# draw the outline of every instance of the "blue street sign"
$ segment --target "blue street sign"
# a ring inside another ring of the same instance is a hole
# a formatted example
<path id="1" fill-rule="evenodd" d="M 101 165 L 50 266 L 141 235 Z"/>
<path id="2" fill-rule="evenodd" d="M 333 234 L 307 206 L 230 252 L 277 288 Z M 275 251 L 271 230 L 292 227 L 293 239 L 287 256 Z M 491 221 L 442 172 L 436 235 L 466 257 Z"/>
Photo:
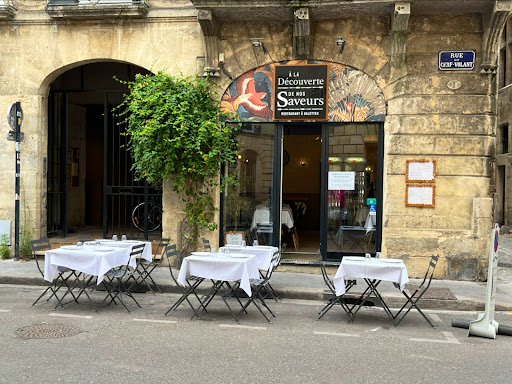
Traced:
<path id="1" fill-rule="evenodd" d="M 451 70 L 473 70 L 475 62 L 475 51 L 464 50 L 466 51 L 443 51 L 439 52 L 438 69 L 442 71 Z"/>
<path id="2" fill-rule="evenodd" d="M 376 215 L 376 205 L 370 205 L 369 208 L 369 215 Z"/>

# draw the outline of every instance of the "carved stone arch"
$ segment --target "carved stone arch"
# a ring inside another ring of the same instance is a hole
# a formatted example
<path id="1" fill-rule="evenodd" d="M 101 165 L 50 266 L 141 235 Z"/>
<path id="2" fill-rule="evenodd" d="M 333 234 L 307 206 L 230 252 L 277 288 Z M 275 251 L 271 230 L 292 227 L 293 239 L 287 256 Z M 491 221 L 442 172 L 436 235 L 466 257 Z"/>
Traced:
<path id="1" fill-rule="evenodd" d="M 315 60 L 292 60 L 260 66 L 241 75 L 228 86 L 221 99 L 221 111 L 228 113 L 237 113 L 243 121 L 273 122 L 273 103 L 272 99 L 274 79 L 274 70 L 276 65 L 286 65 L 329 64 L 328 122 L 381 122 L 385 120 L 386 112 L 386 102 L 383 92 L 375 80 L 365 72 L 346 65 Z"/>

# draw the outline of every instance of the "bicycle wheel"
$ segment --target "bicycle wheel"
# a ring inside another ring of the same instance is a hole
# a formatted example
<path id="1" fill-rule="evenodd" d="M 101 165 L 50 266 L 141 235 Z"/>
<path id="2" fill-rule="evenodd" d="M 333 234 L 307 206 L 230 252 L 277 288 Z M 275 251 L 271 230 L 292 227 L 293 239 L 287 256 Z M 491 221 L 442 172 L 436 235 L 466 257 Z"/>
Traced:
<path id="1" fill-rule="evenodd" d="M 148 205 L 148 214 L 147 218 L 148 226 L 148 232 L 152 232 L 158 229 L 161 225 L 161 221 L 162 211 L 160 207 L 156 204 L 149 200 Z M 143 202 L 137 205 L 132 212 L 132 223 L 139 231 L 144 232 L 144 209 L 145 203 Z"/>

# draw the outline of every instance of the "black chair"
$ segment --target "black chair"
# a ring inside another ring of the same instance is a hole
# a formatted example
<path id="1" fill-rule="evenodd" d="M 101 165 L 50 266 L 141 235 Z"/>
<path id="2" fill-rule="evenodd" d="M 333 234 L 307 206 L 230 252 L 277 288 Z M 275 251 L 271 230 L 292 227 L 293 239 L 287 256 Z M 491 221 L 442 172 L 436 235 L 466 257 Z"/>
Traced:
<path id="1" fill-rule="evenodd" d="M 82 242 L 91 241 L 92 239 L 90 235 L 78 235 L 77 238 L 79 242 Z"/>
<path id="2" fill-rule="evenodd" d="M 207 239 L 202 239 L 203 247 L 205 251 L 209 252 L 211 249 L 210 241 Z"/>
<path id="3" fill-rule="evenodd" d="M 252 303 L 256 306 L 259 311 L 268 322 L 271 323 L 271 319 L 264 313 L 260 305 L 260 304 L 267 309 L 272 317 L 276 317 L 275 315 L 268 306 L 265 301 L 265 297 L 261 293 L 268 287 L 270 279 L 275 268 L 280 262 L 280 255 L 279 250 L 273 254 L 271 261 L 271 265 L 268 269 L 264 277 L 260 279 L 250 279 L 252 294 L 247 300 L 239 312 L 234 318 L 235 322 L 239 322 L 239 317 L 245 312 L 246 314 L 246 308 Z M 222 297 L 229 308 L 224 296 Z M 239 284 L 237 281 L 237 285 Z"/>
<path id="4" fill-rule="evenodd" d="M 156 248 L 155 253 L 151 261 L 141 259 L 138 266 L 136 281 L 141 284 L 144 283 L 153 294 L 156 294 L 150 284 L 151 283 L 161 293 L 163 293 L 160 288 L 151 276 L 151 274 L 155 268 L 159 266 L 163 258 L 163 251 L 165 247 L 169 243 L 170 239 L 166 238 L 162 238 Z"/>
<path id="5" fill-rule="evenodd" d="M 400 310 L 393 317 L 393 319 L 397 319 L 405 308 L 410 305 L 406 312 L 399 318 L 398 322 L 395 322 L 395 326 L 398 326 L 401 321 L 402 321 L 412 308 L 415 308 L 434 329 L 435 327 L 430 320 L 422 311 L 417 305 L 418 302 L 427 291 L 431 283 L 438 260 L 438 256 L 432 256 L 430 261 L 426 272 L 422 282 L 418 288 L 409 296 L 405 290 L 402 293 L 407 299 L 406 303 L 402 306 Z M 399 284 L 394 283 L 395 287 L 400 288 Z"/>
<path id="6" fill-rule="evenodd" d="M 273 223 L 258 223 L 257 226 L 256 234 L 257 234 L 258 243 L 262 245 L 269 244 L 270 244 L 273 231 Z M 267 238 L 268 236 L 268 240 L 267 242 Z"/>
<path id="7" fill-rule="evenodd" d="M 48 293 L 51 293 L 47 300 L 48 302 L 52 297 L 56 297 L 57 303 L 54 309 L 56 309 L 59 305 L 64 308 L 63 300 L 67 294 L 71 294 L 74 301 L 78 303 L 78 298 L 73 294 L 72 290 L 76 285 L 74 280 L 80 276 L 75 271 L 65 267 L 58 267 L 57 274 L 42 294 L 36 299 L 32 305 L 33 306 L 44 296 Z M 42 277 L 44 278 L 44 268 L 42 268 L 40 263 L 39 258 L 43 258 L 42 262 L 44 263 L 44 251 L 51 250 L 51 245 L 48 238 L 31 241 L 31 246 L 36 265 Z M 60 298 L 57 293 L 62 287 L 66 288 L 66 292 Z"/>
<path id="8" fill-rule="evenodd" d="M 174 275 L 172 268 L 173 262 L 173 258 L 176 258 L 177 264 L 180 265 L 180 257 L 179 252 L 175 244 L 165 246 L 163 253 L 167 260 L 170 273 L 172 279 L 178 288 L 182 291 L 182 295 L 171 307 L 164 315 L 165 317 L 172 310 L 174 310 L 180 306 L 185 300 L 192 309 L 194 313 L 193 317 L 198 316 L 198 309 L 194 308 L 188 297 L 192 294 L 194 295 L 201 305 L 205 312 L 207 310 L 203 305 L 200 299 L 195 290 L 202 282 L 204 278 L 193 276 L 188 276 L 187 281 L 188 287 L 181 286 Z"/>
<path id="9" fill-rule="evenodd" d="M 129 313 L 130 311 L 124 302 L 121 296 L 125 295 L 131 298 L 137 305 L 141 309 L 140 305 L 130 291 L 135 282 L 128 284 L 129 280 L 135 275 L 145 244 L 134 245 L 131 251 L 126 264 L 120 267 L 113 268 L 106 273 L 102 282 L 103 286 L 108 293 L 102 303 L 106 302 L 110 297 L 110 301 L 106 305 L 113 303 L 117 305 L 117 299 Z M 130 266 L 132 258 L 136 262 L 135 268 Z M 126 278 L 127 282 L 122 281 Z"/>
<path id="10" fill-rule="evenodd" d="M 326 270 L 325 263 L 321 256 L 320 252 L 318 252 L 321 270 L 324 281 L 329 290 L 331 297 L 326 304 L 318 314 L 317 320 L 320 320 L 334 305 L 339 304 L 343 309 L 350 319 L 352 319 L 351 310 L 348 306 L 344 298 L 344 294 L 342 295 L 337 295 L 333 282 L 329 276 Z M 357 282 L 354 280 L 345 280 L 345 293 L 349 291 Z"/>

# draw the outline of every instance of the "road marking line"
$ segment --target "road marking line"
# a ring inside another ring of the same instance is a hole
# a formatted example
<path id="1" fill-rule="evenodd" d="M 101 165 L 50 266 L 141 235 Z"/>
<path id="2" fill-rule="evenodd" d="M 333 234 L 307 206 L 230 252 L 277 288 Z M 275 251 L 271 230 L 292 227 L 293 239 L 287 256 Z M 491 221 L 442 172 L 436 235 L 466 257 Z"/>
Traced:
<path id="1" fill-rule="evenodd" d="M 93 316 L 77 315 L 70 314 L 66 314 L 50 313 L 49 316 L 59 317 L 76 318 L 89 319 L 93 318 Z"/>
<path id="2" fill-rule="evenodd" d="M 163 320 L 144 319 L 143 319 L 133 319 L 133 321 L 143 322 L 160 323 L 173 324 L 177 323 L 177 321 Z"/>
<path id="3" fill-rule="evenodd" d="M 440 340 L 426 339 L 422 339 L 410 338 L 411 341 L 430 342 L 438 343 L 453 344 L 460 344 L 460 343 L 454 335 L 450 332 L 446 332 L 442 331 L 443 335 L 445 336 L 446 340 Z"/>
<path id="4" fill-rule="evenodd" d="M 331 336 L 348 337 L 361 337 L 359 336 L 361 335 L 357 334 L 341 333 L 327 332 L 314 331 L 313 333 L 317 335 L 326 335 Z"/>
<path id="5" fill-rule="evenodd" d="M 434 314 L 429 314 L 428 316 L 433 320 L 436 322 L 442 322 L 441 318 L 438 315 Z"/>
<path id="6" fill-rule="evenodd" d="M 259 330 L 266 330 L 267 328 L 267 327 L 249 326 L 243 325 L 225 324 L 220 324 L 219 327 L 230 328 L 250 329 Z"/>
<path id="7" fill-rule="evenodd" d="M 11 310 L 0 309 L 0 313 L 4 313 L 11 312 Z"/>
<path id="8" fill-rule="evenodd" d="M 512 315 L 512 312 L 508 312 L 505 314 L 509 315 Z"/>

